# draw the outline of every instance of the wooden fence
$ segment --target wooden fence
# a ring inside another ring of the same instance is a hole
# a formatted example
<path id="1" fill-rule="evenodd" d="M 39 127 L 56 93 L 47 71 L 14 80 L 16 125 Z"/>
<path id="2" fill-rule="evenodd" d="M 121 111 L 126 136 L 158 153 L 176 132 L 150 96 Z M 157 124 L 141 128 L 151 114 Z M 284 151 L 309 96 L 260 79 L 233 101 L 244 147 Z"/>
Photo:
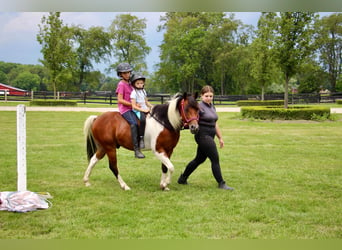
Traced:
<path id="1" fill-rule="evenodd" d="M 79 103 L 88 103 L 108 105 L 117 105 L 117 97 L 115 93 L 111 91 L 96 91 L 94 92 L 58 92 L 56 98 L 60 100 L 73 100 Z M 335 103 L 337 99 L 342 99 L 342 92 L 337 93 L 323 94 L 289 94 L 289 104 L 308 104 L 331 103 Z M 44 100 L 54 99 L 54 93 L 49 91 L 31 91 L 22 96 L 14 95 L 0 95 L 0 101 L 21 101 Z M 214 95 L 214 105 L 235 105 L 235 102 L 239 100 L 261 100 L 260 95 Z M 172 95 L 168 94 L 148 94 L 148 98 L 150 102 L 155 104 L 164 103 L 171 99 Z M 284 100 L 284 94 L 268 94 L 264 96 L 264 100 Z"/>

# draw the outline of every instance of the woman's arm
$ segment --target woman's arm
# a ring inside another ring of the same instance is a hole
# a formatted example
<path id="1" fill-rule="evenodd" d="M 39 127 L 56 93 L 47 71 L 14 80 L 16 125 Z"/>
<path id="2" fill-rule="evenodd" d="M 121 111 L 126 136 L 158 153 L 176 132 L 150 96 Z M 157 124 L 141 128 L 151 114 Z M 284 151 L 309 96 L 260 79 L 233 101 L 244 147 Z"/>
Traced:
<path id="1" fill-rule="evenodd" d="M 224 144 L 224 142 L 222 136 L 221 131 L 217 122 L 216 122 L 215 126 L 216 130 L 216 136 L 218 137 L 220 145 L 220 148 L 223 148 Z"/>

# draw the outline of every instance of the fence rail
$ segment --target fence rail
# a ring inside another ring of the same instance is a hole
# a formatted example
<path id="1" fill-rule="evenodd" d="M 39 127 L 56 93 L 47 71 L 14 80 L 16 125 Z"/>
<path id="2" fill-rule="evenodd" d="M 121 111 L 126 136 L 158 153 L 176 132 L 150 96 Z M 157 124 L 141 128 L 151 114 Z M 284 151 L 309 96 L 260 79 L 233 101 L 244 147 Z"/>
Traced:
<path id="1" fill-rule="evenodd" d="M 115 93 L 111 91 L 97 91 L 93 92 L 58 92 L 56 98 L 60 100 L 72 100 L 77 102 L 86 104 L 88 103 L 108 105 L 112 105 L 117 104 L 117 97 Z M 336 92 L 338 93 L 322 94 L 289 94 L 289 104 L 306 104 L 329 103 L 335 103 L 337 99 L 342 99 L 342 92 Z M 53 92 L 47 91 L 32 91 L 27 93 L 24 95 L 14 95 L 0 94 L 0 101 L 21 101 L 44 100 L 52 100 L 55 98 Z M 261 100 L 261 95 L 214 95 L 214 105 L 235 105 L 235 102 L 239 100 Z M 149 94 L 148 98 L 151 103 L 164 103 L 171 99 L 172 95 L 168 94 Z M 263 96 L 265 100 L 284 100 L 284 94 L 267 94 Z"/>

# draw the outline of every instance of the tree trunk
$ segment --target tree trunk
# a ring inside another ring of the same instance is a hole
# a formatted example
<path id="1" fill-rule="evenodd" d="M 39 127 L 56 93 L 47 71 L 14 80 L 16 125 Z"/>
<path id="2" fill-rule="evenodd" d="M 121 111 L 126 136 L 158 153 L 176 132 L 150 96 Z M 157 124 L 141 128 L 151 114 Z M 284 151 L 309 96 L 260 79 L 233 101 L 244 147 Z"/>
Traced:
<path id="1" fill-rule="evenodd" d="M 221 80 L 220 89 L 221 95 L 224 95 L 224 86 L 223 88 L 224 84 L 224 73 L 223 68 L 222 66 L 221 75 Z"/>
<path id="2" fill-rule="evenodd" d="M 284 108 L 287 109 L 288 107 L 288 90 L 289 80 L 289 76 L 286 75 L 285 78 L 285 86 L 284 101 Z"/>

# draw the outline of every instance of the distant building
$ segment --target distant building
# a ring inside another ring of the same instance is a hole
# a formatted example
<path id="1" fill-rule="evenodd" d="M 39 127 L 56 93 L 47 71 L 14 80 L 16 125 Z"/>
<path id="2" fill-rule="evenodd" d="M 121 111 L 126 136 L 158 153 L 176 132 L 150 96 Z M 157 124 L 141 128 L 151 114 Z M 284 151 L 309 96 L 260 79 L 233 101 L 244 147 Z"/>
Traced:
<path id="1" fill-rule="evenodd" d="M 0 84 L 0 95 L 5 95 L 6 92 L 8 96 L 9 95 L 15 95 L 24 96 L 29 92 L 26 90 L 24 90 L 11 86 L 1 83 Z"/>

